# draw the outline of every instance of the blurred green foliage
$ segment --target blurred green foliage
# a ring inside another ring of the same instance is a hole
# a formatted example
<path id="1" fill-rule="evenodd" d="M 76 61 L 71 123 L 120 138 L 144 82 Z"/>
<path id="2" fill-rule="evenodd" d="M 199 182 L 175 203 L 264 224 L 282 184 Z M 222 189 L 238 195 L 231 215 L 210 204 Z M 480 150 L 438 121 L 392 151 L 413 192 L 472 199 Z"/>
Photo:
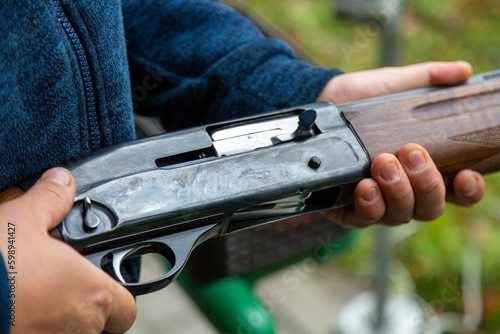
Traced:
<path id="1" fill-rule="evenodd" d="M 500 254 L 500 173 L 486 177 L 487 194 L 482 202 L 472 208 L 460 208 L 449 204 L 446 213 L 434 222 L 422 223 L 413 222 L 409 225 L 416 228 L 415 233 L 398 244 L 395 249 L 395 256 L 407 269 L 413 278 L 417 293 L 429 303 L 444 300 L 443 295 L 450 283 L 461 284 L 466 244 L 482 251 L 481 271 L 485 312 L 482 328 L 484 333 L 495 333 L 500 327 L 500 273 L 498 261 Z M 500 68 L 500 2 L 496 0 L 416 0 L 406 2 L 400 23 L 400 65 L 433 60 L 468 60 L 474 67 L 476 73 Z M 379 32 L 372 22 L 356 23 L 335 17 L 334 0 L 233 0 L 228 3 L 246 10 L 258 21 L 270 26 L 311 61 L 326 67 L 337 67 L 347 72 L 376 68 L 380 62 Z M 340 265 L 359 276 L 368 277 L 372 271 L 373 230 L 367 229 L 361 241 L 354 249 L 335 261 L 336 266 Z M 456 298 L 449 298 L 439 304 L 442 309 L 435 311 L 463 311 L 461 292 L 457 292 Z"/>
<path id="2" fill-rule="evenodd" d="M 406 2 L 401 22 L 401 48 L 402 54 L 401 65 L 431 60 L 467 60 L 473 64 L 477 73 L 500 67 L 500 4 L 498 0 L 415 0 Z M 334 0 L 226 0 L 230 4 L 246 9 L 262 22 L 275 28 L 298 45 L 320 65 L 330 67 L 338 67 L 346 71 L 357 71 L 379 66 L 379 41 L 374 27 L 370 23 L 358 24 L 335 17 Z"/>

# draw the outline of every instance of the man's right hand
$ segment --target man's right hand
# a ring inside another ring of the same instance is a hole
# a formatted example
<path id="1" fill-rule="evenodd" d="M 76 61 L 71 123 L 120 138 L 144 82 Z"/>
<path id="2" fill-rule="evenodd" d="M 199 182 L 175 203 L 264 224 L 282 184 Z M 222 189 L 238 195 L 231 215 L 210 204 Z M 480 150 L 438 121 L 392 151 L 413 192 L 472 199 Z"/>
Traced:
<path id="1" fill-rule="evenodd" d="M 6 263 L 8 251 L 7 234 L 9 222 L 15 224 L 15 238 L 16 260 L 15 326 L 11 327 L 12 334 L 23 333 L 100 333 L 104 330 L 111 332 L 122 332 L 131 328 L 136 316 L 136 306 L 133 296 L 104 272 L 89 262 L 71 247 L 64 243 L 49 236 L 48 232 L 57 226 L 68 213 L 72 206 L 75 194 L 75 180 L 67 170 L 60 168 L 55 168 L 46 172 L 37 184 L 21 197 L 0 205 L 0 247 Z"/>

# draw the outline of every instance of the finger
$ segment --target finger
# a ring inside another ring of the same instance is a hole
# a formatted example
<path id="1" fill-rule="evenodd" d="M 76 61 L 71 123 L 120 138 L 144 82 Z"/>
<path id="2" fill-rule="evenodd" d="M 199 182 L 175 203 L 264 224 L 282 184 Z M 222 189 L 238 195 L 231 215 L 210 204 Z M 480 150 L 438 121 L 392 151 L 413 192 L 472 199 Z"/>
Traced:
<path id="1" fill-rule="evenodd" d="M 68 298 L 75 304 L 76 312 L 74 312 L 75 322 L 79 324 L 84 328 L 100 333 L 104 330 L 114 333 L 121 333 L 127 331 L 132 325 L 136 316 L 136 305 L 133 296 L 104 271 L 88 261 L 73 249 L 67 245 L 51 238 L 46 242 L 50 243 L 50 249 L 54 250 L 56 254 L 51 260 L 67 264 L 59 267 L 54 265 L 49 269 L 58 271 L 51 275 L 65 277 L 64 282 L 60 283 L 53 289 L 67 292 L 58 296 L 60 304 L 68 303 Z M 78 289 L 74 288 L 78 285 Z"/>
<path id="2" fill-rule="evenodd" d="M 385 202 L 378 184 L 372 179 L 364 179 L 356 186 L 354 193 L 354 199 L 353 222 L 356 226 L 364 227 L 372 224 L 380 220 L 384 216 L 386 208 Z"/>
<path id="3" fill-rule="evenodd" d="M 391 67 L 351 73 L 339 75 L 330 80 L 318 97 L 317 101 L 328 101 L 339 104 L 357 100 L 389 94 L 401 92 L 409 90 L 437 85 L 455 84 L 466 80 L 472 73 L 472 68 L 469 63 L 462 61 L 455 62 L 430 62 L 400 67 Z"/>
<path id="4" fill-rule="evenodd" d="M 472 73 L 472 68 L 469 63 L 462 61 L 454 62 L 428 62 L 396 68 L 379 69 L 382 72 L 387 70 L 387 74 L 380 77 L 384 79 L 384 83 L 388 88 L 390 92 L 394 93 L 408 90 L 436 85 L 446 85 L 458 83 L 467 79 Z"/>
<path id="5" fill-rule="evenodd" d="M 45 231 L 53 230 L 63 219 L 67 215 L 73 204 L 76 189 L 74 179 L 70 172 L 63 168 L 54 168 L 45 172 L 37 183 L 25 194 L 19 200 L 23 203 L 17 203 L 25 208 L 30 208 L 30 212 L 36 216 L 36 220 L 41 222 Z"/>
<path id="6" fill-rule="evenodd" d="M 451 63 L 431 63 L 429 72 L 430 80 L 430 85 L 449 85 L 458 83 L 462 82 L 466 80 L 471 76 L 473 72 L 473 68 L 468 62 L 462 61 L 458 61 Z"/>
<path id="7" fill-rule="evenodd" d="M 470 170 L 461 170 L 455 177 L 452 183 L 447 186 L 446 199 L 448 202 L 463 206 L 470 206 L 478 202 L 483 197 L 485 190 L 485 183 L 483 177 L 477 172 Z"/>
<path id="8" fill-rule="evenodd" d="M 353 198 L 353 205 L 342 208 L 324 212 L 324 214 L 329 220 L 333 221 L 342 226 L 348 228 L 363 228 L 371 225 L 380 220 L 385 215 L 385 203 L 378 184 L 372 179 L 364 179 L 358 183 L 354 191 Z"/>
<path id="9" fill-rule="evenodd" d="M 447 85 L 459 83 L 467 79 L 472 73 L 472 66 L 468 63 L 460 60 L 456 62 L 429 62 L 401 67 L 389 68 L 383 68 L 373 71 L 379 73 L 371 73 L 379 78 L 380 83 L 376 85 L 377 90 L 373 92 L 374 96 L 396 93 L 414 89 L 427 87 L 435 85 Z"/>
<path id="10" fill-rule="evenodd" d="M 374 159 L 371 166 L 371 173 L 373 178 L 378 184 L 385 199 L 386 207 L 386 211 L 380 223 L 392 226 L 410 222 L 413 215 L 414 203 L 414 194 L 409 180 L 403 168 L 397 158 L 391 154 L 381 154 Z"/>
<path id="11" fill-rule="evenodd" d="M 113 294 L 112 298 L 113 302 L 111 306 L 110 313 L 105 326 L 105 330 L 112 333 L 121 333 L 129 330 L 132 326 L 135 320 L 137 312 L 136 305 L 134 298 L 126 289 L 113 281 L 110 290 Z"/>
<path id="12" fill-rule="evenodd" d="M 408 144 L 401 148 L 398 154 L 398 158 L 401 162 L 409 179 L 412 186 L 415 198 L 415 204 L 413 218 L 419 220 L 426 221 L 435 219 L 442 215 L 445 209 L 445 188 L 443 179 L 433 161 L 426 150 L 418 144 Z"/>

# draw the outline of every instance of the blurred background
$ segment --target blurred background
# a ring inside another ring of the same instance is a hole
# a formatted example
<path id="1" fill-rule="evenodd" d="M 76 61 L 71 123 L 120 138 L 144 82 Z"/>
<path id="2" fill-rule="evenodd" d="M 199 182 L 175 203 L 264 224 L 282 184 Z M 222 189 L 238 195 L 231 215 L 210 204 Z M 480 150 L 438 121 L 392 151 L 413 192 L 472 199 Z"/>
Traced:
<path id="1" fill-rule="evenodd" d="M 349 249 L 327 261 L 316 263 L 299 262 L 258 282 L 253 289 L 276 318 L 282 333 L 350 333 L 357 330 L 347 326 L 339 329 L 344 318 L 356 322 L 364 322 L 357 317 L 365 296 L 362 292 L 376 290 L 376 270 L 379 265 L 387 267 L 386 303 L 390 304 L 398 296 L 405 296 L 405 301 L 396 302 L 388 312 L 400 313 L 417 305 L 420 310 L 412 320 L 418 324 L 399 331 L 386 330 L 380 333 L 500 333 L 500 174 L 486 176 L 487 194 L 482 202 L 472 208 L 464 208 L 448 205 L 446 213 L 436 221 L 425 223 L 413 222 L 404 226 L 392 229 L 381 238 L 379 229 L 371 228 L 361 231 Z M 433 60 L 466 60 L 472 64 L 476 73 L 500 69 L 500 0 L 450 0 L 386 1 L 386 5 L 371 7 L 370 3 L 380 3 L 375 0 L 342 1 L 328 0 L 228 0 L 225 2 L 246 14 L 268 33 L 286 40 L 304 58 L 322 67 L 336 67 L 348 72 L 370 69 L 393 63 L 403 65 Z M 178 287 L 168 287 L 168 295 L 139 297 L 139 318 L 130 333 L 217 333 Z M 381 247 L 386 251 L 387 262 L 377 265 L 374 253 Z M 166 315 L 167 304 L 175 304 L 173 313 Z M 354 2 L 361 6 L 354 10 L 354 18 L 350 7 Z M 382 45 L 395 50 L 382 52 Z M 360 8 L 365 8 L 368 15 L 362 15 Z M 356 333 L 364 334 L 361 324 Z M 253 333 L 247 329 L 240 333 Z"/>

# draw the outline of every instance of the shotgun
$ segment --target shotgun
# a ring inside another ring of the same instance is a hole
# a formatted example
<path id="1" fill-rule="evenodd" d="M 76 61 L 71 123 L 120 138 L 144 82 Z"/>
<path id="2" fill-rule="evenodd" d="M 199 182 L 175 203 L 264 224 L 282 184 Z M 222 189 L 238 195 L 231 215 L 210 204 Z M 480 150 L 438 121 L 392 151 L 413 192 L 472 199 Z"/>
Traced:
<path id="1" fill-rule="evenodd" d="M 135 295 L 153 292 L 170 284 L 184 266 L 192 250 L 207 239 L 282 220 L 351 204 L 354 187 L 362 178 L 369 177 L 370 160 L 384 152 L 395 153 L 406 143 L 418 143 L 427 149 L 445 179 L 450 179 L 461 169 L 470 168 L 485 174 L 500 170 L 500 70 L 474 76 L 464 83 L 455 86 L 426 88 L 335 106 L 329 103 L 316 103 L 150 137 L 99 150 L 86 157 L 76 159 L 65 166 L 73 173 L 77 185 L 75 203 L 69 214 L 51 234 L 69 244 L 113 277 Z M 124 280 L 120 269 L 124 260 L 149 253 L 161 254 L 172 267 L 164 276 L 145 282 L 134 283 Z M 17 187 L 3 192 L 3 201 L 23 193 Z M 33 184 L 29 182 L 20 186 L 25 191 Z"/>

